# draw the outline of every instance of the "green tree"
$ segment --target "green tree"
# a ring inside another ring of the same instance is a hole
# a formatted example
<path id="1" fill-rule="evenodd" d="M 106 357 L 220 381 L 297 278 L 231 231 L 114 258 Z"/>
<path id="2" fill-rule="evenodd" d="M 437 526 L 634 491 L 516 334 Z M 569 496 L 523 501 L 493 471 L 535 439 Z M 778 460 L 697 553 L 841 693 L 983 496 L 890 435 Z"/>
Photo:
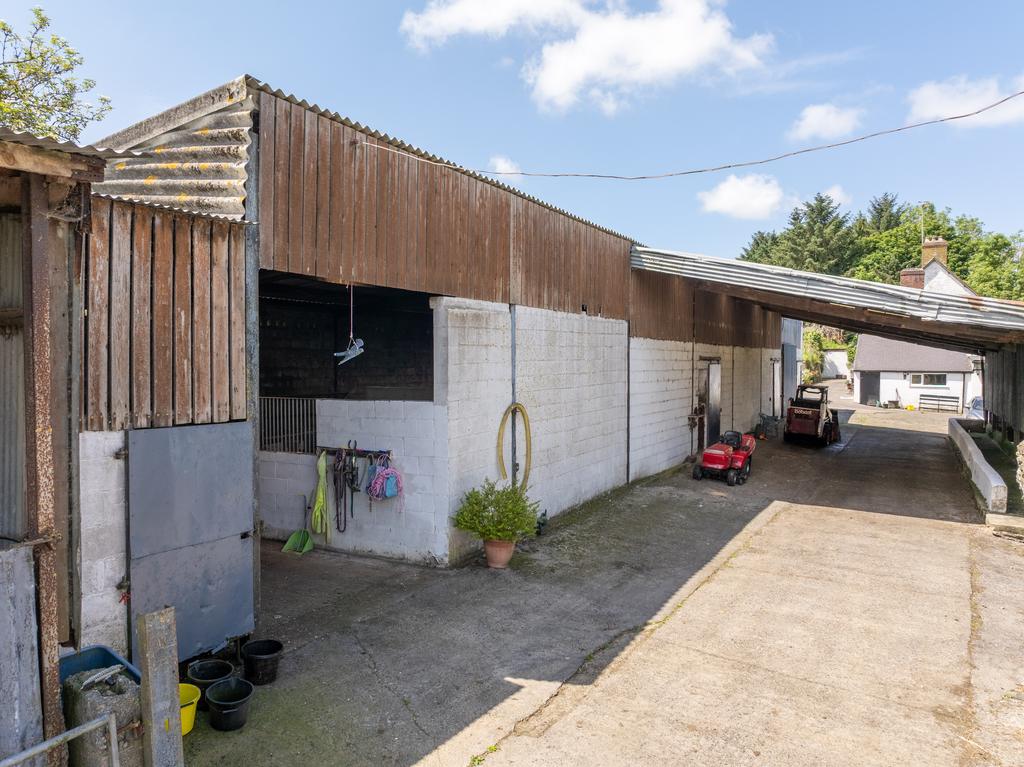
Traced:
<path id="1" fill-rule="evenodd" d="M 74 77 L 74 72 L 83 62 L 83 56 L 63 38 L 48 31 L 52 22 L 41 8 L 34 8 L 31 28 L 27 35 L 21 35 L 6 21 L 0 20 L 0 124 L 15 130 L 74 142 L 88 123 L 103 118 L 111 109 L 109 99 L 100 95 L 95 105 L 82 98 L 96 86 L 92 79 Z"/>
<path id="2" fill-rule="evenodd" d="M 1018 300 L 1024 299 L 1024 272 L 1020 263 L 1021 253 L 1024 248 L 1024 234 L 1018 232 L 1013 238 L 997 233 L 990 233 L 980 239 L 973 255 L 967 263 L 967 283 L 977 294 L 991 297 Z"/>
<path id="3" fill-rule="evenodd" d="M 786 229 L 781 233 L 757 231 L 740 257 L 745 260 L 776 265 L 797 269 L 841 275 L 856 259 L 858 238 L 850 224 L 850 215 L 840 213 L 838 204 L 828 195 L 818 194 L 813 199 L 794 208 L 790 214 Z"/>
<path id="4" fill-rule="evenodd" d="M 980 295 L 1024 301 L 1024 232 L 1011 236 L 986 231 L 980 218 L 964 215 L 954 216 L 948 208 L 940 210 L 931 202 L 912 207 L 900 203 L 896 195 L 885 193 L 872 199 L 866 209 L 851 221 L 828 196 L 820 194 L 792 211 L 785 229 L 781 233 L 756 231 L 740 257 L 745 260 L 780 265 L 803 270 L 845 275 L 878 282 L 898 283 L 902 269 L 920 266 L 922 236 L 940 236 L 948 242 L 948 268 Z"/>
<path id="5" fill-rule="evenodd" d="M 922 233 L 926 236 L 942 236 L 948 243 L 948 266 L 953 273 L 968 282 L 970 264 L 984 241 L 993 235 L 986 233 L 979 218 L 962 215 L 953 218 L 949 210 L 939 210 L 931 203 L 924 203 L 905 212 L 900 225 L 884 231 L 867 233 L 861 236 L 863 253 L 848 273 L 855 278 L 898 284 L 900 270 L 920 266 Z"/>
<path id="6" fill-rule="evenodd" d="M 777 245 L 773 250 L 774 263 L 795 269 L 832 274 L 842 274 L 855 262 L 857 251 L 857 241 L 849 220 L 849 215 L 840 213 L 838 204 L 830 196 L 819 193 L 810 201 L 796 208 L 791 212 L 787 228 L 779 237 Z"/>
<path id="7" fill-rule="evenodd" d="M 880 196 L 872 198 L 864 215 L 864 219 L 869 230 L 873 232 L 883 232 L 895 228 L 903 223 L 904 218 L 909 209 L 907 205 L 899 203 L 897 195 L 886 192 Z"/>
<path id="8" fill-rule="evenodd" d="M 743 249 L 740 259 L 760 263 L 773 263 L 774 250 L 777 246 L 779 239 L 779 235 L 774 232 L 757 231 L 753 235 L 749 244 Z"/>

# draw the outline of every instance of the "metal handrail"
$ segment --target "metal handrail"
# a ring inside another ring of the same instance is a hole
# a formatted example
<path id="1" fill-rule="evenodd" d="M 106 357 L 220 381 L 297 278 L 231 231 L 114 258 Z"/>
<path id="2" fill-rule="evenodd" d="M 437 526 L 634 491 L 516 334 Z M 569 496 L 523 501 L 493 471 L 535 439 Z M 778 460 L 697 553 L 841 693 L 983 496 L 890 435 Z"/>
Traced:
<path id="1" fill-rule="evenodd" d="M 105 725 L 109 742 L 110 760 L 110 767 L 120 767 L 115 713 L 111 712 L 86 723 L 75 727 L 12 756 L 7 757 L 0 761 L 0 767 L 11 767 L 23 763 L 29 759 L 44 754 L 53 748 L 80 736 L 96 730 Z"/>

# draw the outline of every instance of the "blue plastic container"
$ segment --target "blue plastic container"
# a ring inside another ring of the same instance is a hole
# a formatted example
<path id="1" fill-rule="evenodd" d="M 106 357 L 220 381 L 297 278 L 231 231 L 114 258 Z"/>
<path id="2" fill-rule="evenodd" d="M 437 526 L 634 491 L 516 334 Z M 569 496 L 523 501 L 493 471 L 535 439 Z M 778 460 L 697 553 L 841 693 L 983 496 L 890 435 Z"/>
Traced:
<path id="1" fill-rule="evenodd" d="M 83 648 L 78 652 L 61 657 L 59 661 L 59 676 L 61 684 L 70 676 L 83 671 L 104 668 L 118 664 L 124 665 L 126 671 L 137 683 L 141 683 L 141 675 L 138 669 L 131 664 L 111 648 L 103 645 L 93 645 Z"/>

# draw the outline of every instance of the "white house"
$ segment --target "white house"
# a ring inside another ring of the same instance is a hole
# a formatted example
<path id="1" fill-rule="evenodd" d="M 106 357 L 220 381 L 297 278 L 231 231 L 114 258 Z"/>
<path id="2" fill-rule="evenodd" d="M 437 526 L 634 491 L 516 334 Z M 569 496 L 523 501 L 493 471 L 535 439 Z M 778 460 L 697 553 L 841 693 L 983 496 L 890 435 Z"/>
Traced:
<path id="1" fill-rule="evenodd" d="M 855 400 L 863 404 L 894 403 L 901 408 L 910 405 L 918 408 L 962 411 L 974 397 L 982 396 L 981 359 L 968 354 L 867 335 L 860 335 L 853 370 Z M 977 295 L 947 267 L 948 243 L 940 237 L 926 238 L 922 245 L 922 267 L 902 270 L 900 277 L 902 285 L 928 291 L 959 295 Z"/>

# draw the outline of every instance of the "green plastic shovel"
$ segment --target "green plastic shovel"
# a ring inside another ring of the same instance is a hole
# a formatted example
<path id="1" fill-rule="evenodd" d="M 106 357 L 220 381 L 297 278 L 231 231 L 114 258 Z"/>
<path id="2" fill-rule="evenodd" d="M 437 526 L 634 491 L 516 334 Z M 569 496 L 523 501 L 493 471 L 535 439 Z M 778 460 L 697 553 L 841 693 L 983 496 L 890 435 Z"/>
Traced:
<path id="1" fill-rule="evenodd" d="M 293 552 L 301 555 L 313 549 L 314 544 L 308 529 L 304 528 L 293 532 L 288 538 L 282 548 L 282 552 Z M 303 496 L 304 518 L 304 523 L 307 506 L 306 496 Z"/>

